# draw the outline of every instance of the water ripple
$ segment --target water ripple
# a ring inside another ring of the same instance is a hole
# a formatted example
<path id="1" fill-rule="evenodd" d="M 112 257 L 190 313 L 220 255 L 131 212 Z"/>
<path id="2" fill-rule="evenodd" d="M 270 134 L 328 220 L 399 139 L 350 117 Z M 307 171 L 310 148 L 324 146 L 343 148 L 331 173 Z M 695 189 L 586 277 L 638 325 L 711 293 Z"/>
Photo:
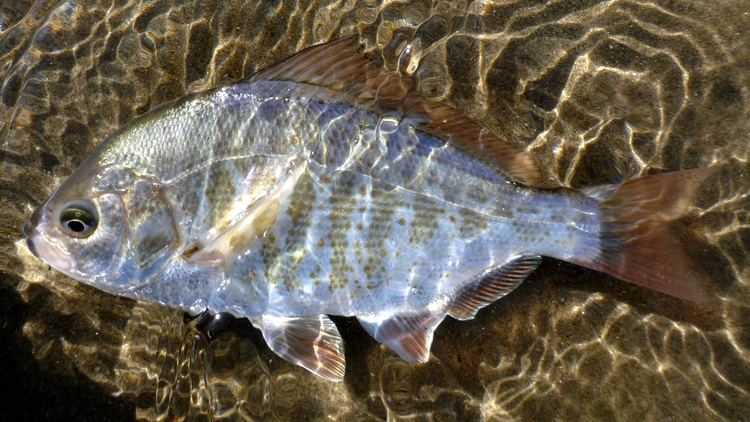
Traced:
<path id="1" fill-rule="evenodd" d="M 412 1 L 327 0 L 266 2 L 202 0 L 176 1 L 41 1 L 12 1 L 0 7 L 0 288 L 9 290 L 20 322 L 11 334 L 27 344 L 38 374 L 71 386 L 88 382 L 133 411 L 141 420 L 202 419 L 225 420 L 636 420 L 746 420 L 750 410 L 750 222 L 748 193 L 750 58 L 750 13 L 742 2 L 723 1 Z M 324 382 L 276 357 L 248 322 L 238 321 L 211 341 L 178 311 L 112 297 L 68 280 L 31 257 L 21 239 L 21 224 L 41 201 L 79 164 L 102 138 L 137 115 L 187 92 L 232 83 L 311 44 L 357 32 L 393 71 L 415 76 L 422 95 L 451 103 L 507 140 L 531 151 L 553 186 L 584 187 L 657 171 L 722 164 L 722 170 L 700 196 L 683 234 L 715 281 L 720 300 L 713 307 L 700 307 L 652 293 L 564 263 L 548 261 L 513 295 L 485 310 L 473 322 L 446 321 L 437 332 L 430 362 L 409 366 L 378 345 L 351 319 L 336 319 L 347 344 L 347 377 L 344 385 Z"/>

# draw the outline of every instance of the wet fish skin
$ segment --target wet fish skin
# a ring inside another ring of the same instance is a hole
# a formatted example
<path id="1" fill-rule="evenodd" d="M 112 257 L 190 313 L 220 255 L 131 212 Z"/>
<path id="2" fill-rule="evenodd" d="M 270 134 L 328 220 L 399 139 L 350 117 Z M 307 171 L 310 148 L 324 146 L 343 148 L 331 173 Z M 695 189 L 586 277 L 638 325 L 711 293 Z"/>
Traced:
<path id="1" fill-rule="evenodd" d="M 295 89 L 290 82 L 263 82 L 224 88 L 183 100 L 150 115 L 140 124 L 129 126 L 98 152 L 97 167 L 105 170 L 93 189 L 106 191 L 110 179 L 136 186 L 123 201 L 129 203 L 157 202 L 173 221 L 160 227 L 174 226 L 174 234 L 162 235 L 164 239 L 180 238 L 182 242 L 163 246 L 175 256 L 223 229 L 232 218 L 231 208 L 239 209 L 237 195 L 245 195 L 244 205 L 255 202 L 279 183 L 295 160 L 306 164 L 298 187 L 281 209 L 275 225 L 249 249 L 248 258 L 240 258 L 227 269 L 231 273 L 255 273 L 254 295 L 239 294 L 224 300 L 208 300 L 209 286 L 162 293 L 164 278 L 153 288 L 137 289 L 144 279 L 130 264 L 122 279 L 129 296 L 147 301 L 157 294 L 160 302 L 199 311 L 203 307 L 250 316 L 267 309 L 288 316 L 296 304 L 309 304 L 299 311 L 350 315 L 363 314 L 413 301 L 412 309 L 420 309 L 430 297 L 407 294 L 426 280 L 444 280 L 449 268 L 472 277 L 520 252 L 533 251 L 565 259 L 576 253 L 569 245 L 597 229 L 596 202 L 582 196 L 536 193 L 512 183 L 490 167 L 472 159 L 439 139 L 413 130 L 413 122 L 387 120 L 345 104 L 330 105 L 303 97 L 283 97 Z M 196 271 L 193 264 L 178 258 L 167 269 L 181 274 Z M 311 248 L 316 252 L 300 259 L 298 273 L 277 269 L 295 267 L 288 260 Z M 406 294 L 383 304 L 379 298 L 388 289 L 402 289 Z M 457 286 L 443 286 L 432 294 L 446 294 Z M 274 308 L 261 302 L 269 295 L 279 304 Z M 541 225 L 533 221 L 559 222 Z M 231 286 L 235 279 L 223 281 Z"/>
<path id="2" fill-rule="evenodd" d="M 651 183 L 638 182 L 581 193 L 570 190 L 545 191 L 523 186 L 501 173 L 519 171 L 511 158 L 499 169 L 466 150 L 449 131 L 443 137 L 424 126 L 445 127 L 448 120 L 372 107 L 325 85 L 311 85 L 308 80 L 256 79 L 187 96 L 148 112 L 108 138 L 34 214 L 25 229 L 30 247 L 38 256 L 71 277 L 111 293 L 177 307 L 196 314 L 206 309 L 247 317 L 261 329 L 271 348 L 288 360 L 331 380 L 343 379 L 343 348 L 339 334 L 325 314 L 357 316 L 370 333 L 410 362 L 427 360 L 433 330 L 446 315 L 468 320 L 481 308 L 509 292 L 538 266 L 541 255 L 574 262 L 679 295 L 682 287 L 663 285 L 664 276 L 633 275 L 622 260 L 637 246 L 639 258 L 656 256 L 644 243 L 624 244 L 621 238 L 653 209 L 671 206 L 675 217 L 685 209 L 671 205 L 693 194 L 692 187 L 708 175 L 655 177 Z M 61 214 L 74 203 L 99 217 L 94 232 L 82 238 L 61 227 Z M 343 41 L 329 44 L 351 63 L 359 59 Z M 655 200 L 654 195 L 681 182 L 685 194 Z M 653 203 L 640 213 L 632 209 L 644 201 Z M 293 71 L 302 56 L 287 61 Z"/>

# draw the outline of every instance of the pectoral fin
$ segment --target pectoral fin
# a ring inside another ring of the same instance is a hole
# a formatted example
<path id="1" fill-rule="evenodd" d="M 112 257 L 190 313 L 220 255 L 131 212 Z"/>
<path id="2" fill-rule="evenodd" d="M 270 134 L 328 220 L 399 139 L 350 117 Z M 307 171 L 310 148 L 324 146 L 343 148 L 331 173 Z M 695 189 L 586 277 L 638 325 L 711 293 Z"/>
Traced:
<path id="1" fill-rule="evenodd" d="M 247 249 L 248 245 L 269 229 L 275 221 L 282 203 L 292 193 L 297 182 L 304 172 L 306 165 L 306 161 L 293 162 L 276 187 L 265 195 L 249 203 L 245 203 L 239 199 L 234 209 L 228 211 L 228 216 L 223 224 L 210 230 L 197 244 L 193 245 L 183 253 L 184 258 L 193 263 L 212 264 L 223 262 L 228 258 Z"/>
<path id="2" fill-rule="evenodd" d="M 374 339 L 384 344 L 408 362 L 427 362 L 429 358 L 431 345 L 434 331 L 446 315 L 442 312 L 436 313 L 428 310 L 421 313 L 406 315 L 396 315 L 383 319 L 372 316 L 358 318 L 361 324 Z"/>
<path id="3" fill-rule="evenodd" d="M 493 268 L 476 281 L 462 288 L 451 303 L 448 314 L 453 317 L 460 320 L 466 320 L 474 318 L 477 311 L 509 293 L 514 289 L 534 271 L 541 263 L 541 256 L 536 254 L 526 254 L 514 258 L 501 266 Z"/>
<path id="4" fill-rule="evenodd" d="M 342 339 L 334 323 L 325 315 L 310 317 L 284 317 L 269 315 L 263 315 L 260 326 L 263 336 L 270 348 L 281 357 L 291 363 L 301 366 L 319 376 L 335 382 L 343 382 L 345 367 L 345 359 Z"/>

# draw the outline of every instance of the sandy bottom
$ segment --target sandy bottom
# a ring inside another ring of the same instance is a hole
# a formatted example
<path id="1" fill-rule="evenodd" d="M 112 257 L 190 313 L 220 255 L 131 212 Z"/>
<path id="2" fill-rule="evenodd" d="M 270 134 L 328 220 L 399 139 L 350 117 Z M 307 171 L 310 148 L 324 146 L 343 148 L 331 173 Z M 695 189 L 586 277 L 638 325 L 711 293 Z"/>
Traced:
<path id="1" fill-rule="evenodd" d="M 532 420 L 750 420 L 750 235 L 748 166 L 750 155 L 750 7 L 738 1 L 555 1 L 545 5 L 527 1 L 439 1 L 401 2 L 339 1 L 155 1 L 149 7 L 134 1 L 17 1 L 0 4 L 0 371 L 0 413 L 22 412 L 29 417 L 108 420 L 187 418 L 191 420 Z M 20 240 L 23 221 L 107 134 L 156 105 L 194 90 L 231 83 L 308 45 L 354 32 L 382 54 L 389 69 L 413 74 L 423 95 L 448 102 L 534 154 L 553 186 L 584 187 L 656 171 L 722 165 L 722 171 L 707 185 L 682 229 L 691 254 L 713 277 L 717 302 L 702 307 L 654 293 L 566 263 L 548 259 L 522 287 L 469 322 L 446 321 L 437 332 L 429 364 L 408 365 L 369 338 L 353 319 L 335 319 L 346 341 L 347 376 L 344 384 L 327 383 L 275 356 L 247 321 L 234 321 L 212 342 L 181 312 L 113 297 L 67 279 L 33 258 Z M 412 55 L 400 56 L 408 44 Z"/>

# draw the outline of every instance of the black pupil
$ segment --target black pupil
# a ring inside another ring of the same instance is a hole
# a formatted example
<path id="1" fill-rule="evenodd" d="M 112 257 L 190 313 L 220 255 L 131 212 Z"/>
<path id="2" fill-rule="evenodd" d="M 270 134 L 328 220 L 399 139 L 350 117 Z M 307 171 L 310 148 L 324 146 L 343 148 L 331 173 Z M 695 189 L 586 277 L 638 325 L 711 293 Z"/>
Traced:
<path id="1" fill-rule="evenodd" d="M 78 220 L 70 220 L 72 221 L 68 221 L 67 225 L 69 229 L 75 232 L 79 233 L 85 230 L 85 224 L 82 222 Z"/>
<path id="2" fill-rule="evenodd" d="M 76 204 L 68 208 L 62 213 L 60 221 L 64 228 L 73 233 L 84 235 L 92 232 L 96 229 L 97 221 L 95 211 L 88 211 L 84 203 L 80 205 Z"/>

